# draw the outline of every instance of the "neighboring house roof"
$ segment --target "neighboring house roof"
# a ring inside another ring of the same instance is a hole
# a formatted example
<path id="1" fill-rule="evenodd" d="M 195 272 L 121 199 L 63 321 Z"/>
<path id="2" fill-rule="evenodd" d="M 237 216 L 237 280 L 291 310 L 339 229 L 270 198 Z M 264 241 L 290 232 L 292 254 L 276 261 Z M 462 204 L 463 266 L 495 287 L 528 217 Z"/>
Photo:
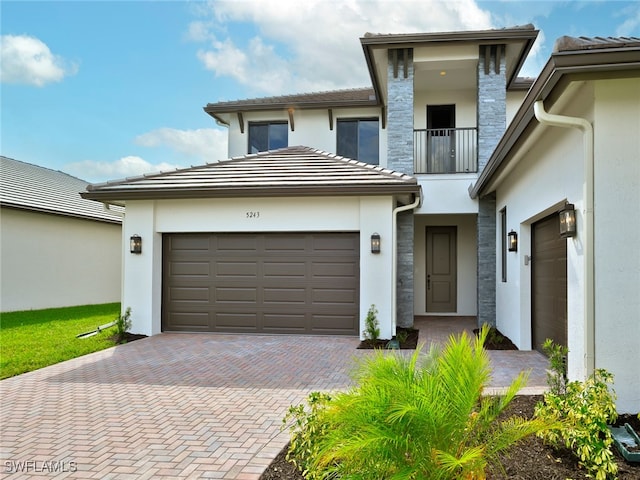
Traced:
<path id="1" fill-rule="evenodd" d="M 593 80 L 600 78 L 611 78 L 611 72 L 621 76 L 627 76 L 629 71 L 636 70 L 635 76 L 640 69 L 640 37 L 597 37 L 593 38 L 583 37 L 565 37 L 559 38 L 555 45 L 553 53 L 528 93 L 505 133 L 499 142 L 474 186 L 470 190 L 471 197 L 475 198 L 491 192 L 495 187 L 495 181 L 506 168 L 511 160 L 511 153 L 521 140 L 526 137 L 537 124 L 534 112 L 534 103 L 539 100 L 555 101 L 557 96 L 553 94 L 554 90 L 564 88 L 572 79 Z M 546 104 L 547 109 L 551 106 Z"/>
<path id="2" fill-rule="evenodd" d="M 111 223 L 122 223 L 122 217 L 123 209 L 118 206 L 116 211 L 110 211 L 98 203 L 81 199 L 80 192 L 86 189 L 88 182 L 82 180 L 62 172 L 0 156 L 0 206 L 4 207 L 93 220 Z"/>
<path id="3" fill-rule="evenodd" d="M 382 85 L 375 70 L 375 52 L 383 49 L 414 48 L 421 45 L 468 44 L 486 45 L 501 44 L 506 46 L 507 64 L 507 88 L 520 90 L 529 87 L 531 79 L 518 77 L 519 73 L 538 34 L 533 25 L 526 25 L 507 28 L 472 31 L 438 32 L 434 33 L 396 34 L 379 34 L 368 33 L 360 39 L 377 98 L 383 98 Z"/>
<path id="4" fill-rule="evenodd" d="M 374 90 L 370 87 L 362 88 L 288 95 L 212 103 L 204 107 L 204 111 L 221 123 L 228 123 L 219 115 L 239 112 L 281 109 L 286 110 L 293 108 L 301 108 L 305 109 L 370 106 L 378 105 Z"/>
<path id="5" fill-rule="evenodd" d="M 134 199 L 199 198 L 263 196 L 328 196 L 420 194 L 420 187 L 414 177 L 377 166 L 371 165 L 306 147 L 296 146 L 273 151 L 259 153 L 194 167 L 99 184 L 89 185 L 86 192 L 81 195 L 85 198 L 95 200 L 124 201 Z"/>

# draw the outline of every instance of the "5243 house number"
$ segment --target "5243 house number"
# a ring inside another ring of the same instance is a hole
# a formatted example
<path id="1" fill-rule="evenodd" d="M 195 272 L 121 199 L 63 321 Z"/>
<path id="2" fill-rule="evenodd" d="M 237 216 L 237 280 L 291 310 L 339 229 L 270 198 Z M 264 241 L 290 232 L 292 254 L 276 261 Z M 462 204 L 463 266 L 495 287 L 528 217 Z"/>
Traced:
<path id="1" fill-rule="evenodd" d="M 246 218 L 252 219 L 256 219 L 260 217 L 260 212 L 258 211 L 247 211 L 246 214 Z"/>

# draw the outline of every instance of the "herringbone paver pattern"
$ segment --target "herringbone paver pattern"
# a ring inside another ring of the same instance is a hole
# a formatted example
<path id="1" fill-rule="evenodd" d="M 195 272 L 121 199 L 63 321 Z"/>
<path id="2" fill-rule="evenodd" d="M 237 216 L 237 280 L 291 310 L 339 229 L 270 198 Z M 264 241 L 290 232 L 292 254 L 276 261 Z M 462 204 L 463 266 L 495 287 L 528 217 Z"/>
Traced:
<path id="1" fill-rule="evenodd" d="M 2 478 L 32 478 L 127 479 L 172 478 L 256 479 L 288 440 L 288 433 L 280 431 L 281 421 L 289 405 L 301 402 L 310 391 L 342 389 L 350 384 L 348 373 L 355 357 L 370 354 L 364 350 L 356 350 L 356 338 L 193 334 L 162 334 L 1 381 L 0 456 Z"/>

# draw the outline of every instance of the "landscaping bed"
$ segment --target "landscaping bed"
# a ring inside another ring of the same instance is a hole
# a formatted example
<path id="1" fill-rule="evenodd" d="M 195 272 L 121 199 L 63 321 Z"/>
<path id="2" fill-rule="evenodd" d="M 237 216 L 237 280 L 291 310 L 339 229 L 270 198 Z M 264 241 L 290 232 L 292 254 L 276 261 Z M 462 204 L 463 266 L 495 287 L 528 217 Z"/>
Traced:
<path id="1" fill-rule="evenodd" d="M 541 440 L 534 436 L 530 436 L 511 448 L 508 455 L 501 458 L 506 473 L 496 472 L 489 472 L 487 478 L 495 480 L 583 480 L 588 478 L 583 469 L 579 468 L 576 457 L 567 449 L 556 450 L 544 444 Z M 262 474 L 259 480 L 305 480 L 300 472 L 290 463 L 285 460 L 288 444 L 279 454 Z M 516 415 L 531 418 L 536 403 L 541 400 L 542 396 L 516 396 L 507 408 L 506 415 L 511 416 Z M 627 463 L 616 451 L 616 459 L 619 469 L 617 479 L 622 480 L 640 480 L 640 464 Z M 637 417 L 627 415 L 619 418 L 617 423 L 626 421 L 636 428 L 640 427 Z"/>

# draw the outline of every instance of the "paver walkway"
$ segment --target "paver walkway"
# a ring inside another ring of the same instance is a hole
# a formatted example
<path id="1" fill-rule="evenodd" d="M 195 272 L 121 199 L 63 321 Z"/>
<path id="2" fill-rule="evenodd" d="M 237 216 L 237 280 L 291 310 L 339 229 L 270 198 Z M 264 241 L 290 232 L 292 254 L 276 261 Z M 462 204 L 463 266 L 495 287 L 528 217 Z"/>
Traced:
<path id="1" fill-rule="evenodd" d="M 310 391 L 340 389 L 350 385 L 348 371 L 355 357 L 370 354 L 364 350 L 356 350 L 356 338 L 195 334 L 163 334 L 99 352 L 5 380 L 0 382 L 0 444 L 1 478 L 90 478 L 113 479 L 178 478 L 256 479 L 287 442 L 289 434 L 280 431 L 281 421 L 289 405 L 301 402 Z M 534 352 L 494 352 L 513 354 L 506 363 L 492 355 L 492 360 L 502 368 L 534 368 L 543 379 L 545 358 Z M 511 373 L 494 374 L 493 386 L 498 388 Z M 532 377 L 531 386 L 540 387 L 542 383 Z"/>

